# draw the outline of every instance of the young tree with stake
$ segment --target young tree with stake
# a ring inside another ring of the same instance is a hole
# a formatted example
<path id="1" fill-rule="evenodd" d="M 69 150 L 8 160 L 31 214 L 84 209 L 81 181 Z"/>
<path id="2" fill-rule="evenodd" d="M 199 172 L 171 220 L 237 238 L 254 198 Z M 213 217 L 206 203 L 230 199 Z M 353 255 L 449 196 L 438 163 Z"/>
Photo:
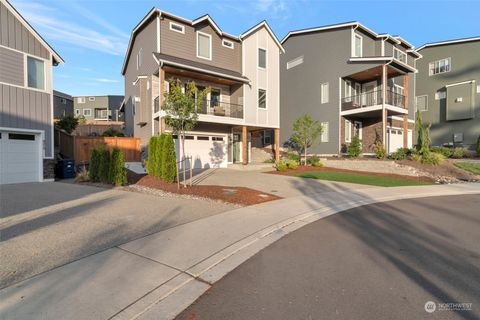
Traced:
<path id="1" fill-rule="evenodd" d="M 304 164 L 307 165 L 307 150 L 318 138 L 322 134 L 323 130 L 321 123 L 319 121 L 315 120 L 309 115 L 305 114 L 294 121 L 293 125 L 293 129 L 292 140 L 302 147 L 304 154 Z"/>

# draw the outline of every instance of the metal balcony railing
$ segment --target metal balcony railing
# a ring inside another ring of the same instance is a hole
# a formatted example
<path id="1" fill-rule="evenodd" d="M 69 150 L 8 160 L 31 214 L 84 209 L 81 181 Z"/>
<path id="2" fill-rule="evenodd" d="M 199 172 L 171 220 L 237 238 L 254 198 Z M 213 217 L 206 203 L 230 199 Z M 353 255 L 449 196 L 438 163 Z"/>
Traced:
<path id="1" fill-rule="evenodd" d="M 243 105 L 223 102 L 211 100 L 205 100 L 205 101 L 202 107 L 198 112 L 200 114 L 212 115 L 217 116 L 236 118 L 243 118 Z"/>
<path id="2" fill-rule="evenodd" d="M 342 98 L 342 111 L 350 110 L 360 108 L 368 107 L 377 105 L 381 105 L 383 102 L 383 94 L 381 90 L 374 91 Z M 406 107 L 405 106 L 405 96 L 394 92 L 391 90 L 387 90 L 386 95 L 386 99 L 385 103 L 394 106 L 402 108 Z"/>

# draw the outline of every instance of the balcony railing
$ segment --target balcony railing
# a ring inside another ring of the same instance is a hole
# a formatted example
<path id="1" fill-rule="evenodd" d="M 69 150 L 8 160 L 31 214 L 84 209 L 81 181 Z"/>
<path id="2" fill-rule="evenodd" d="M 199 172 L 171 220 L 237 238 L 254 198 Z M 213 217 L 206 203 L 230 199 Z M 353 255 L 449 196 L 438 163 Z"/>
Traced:
<path id="1" fill-rule="evenodd" d="M 212 115 L 217 116 L 236 118 L 243 118 L 243 105 L 216 101 L 205 100 L 202 108 L 197 112 L 200 114 Z"/>
<path id="2" fill-rule="evenodd" d="M 108 120 L 109 118 L 109 113 L 107 109 L 103 109 L 99 110 L 95 110 L 95 119 L 102 120 Z"/>
<path id="3" fill-rule="evenodd" d="M 154 113 L 158 113 L 156 112 L 160 111 L 159 96 L 157 96 L 154 100 Z"/>
<path id="4" fill-rule="evenodd" d="M 383 94 L 381 90 L 374 91 L 342 98 L 342 111 L 345 111 L 360 108 L 368 107 L 383 104 Z M 402 108 L 406 107 L 405 106 L 405 96 L 394 92 L 390 90 L 387 90 L 386 95 L 386 99 L 385 103 L 394 106 Z"/>

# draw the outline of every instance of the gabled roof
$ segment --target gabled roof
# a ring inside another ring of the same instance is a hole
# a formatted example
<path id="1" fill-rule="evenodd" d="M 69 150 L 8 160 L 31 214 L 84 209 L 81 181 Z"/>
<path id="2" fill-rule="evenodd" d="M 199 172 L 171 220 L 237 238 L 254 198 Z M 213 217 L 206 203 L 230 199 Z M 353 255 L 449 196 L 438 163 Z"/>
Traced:
<path id="1" fill-rule="evenodd" d="M 259 29 L 263 27 L 264 27 L 274 40 L 277 45 L 282 52 L 285 53 L 285 51 L 282 45 L 275 34 L 272 30 L 265 19 L 263 21 L 254 26 L 246 31 L 240 35 L 240 39 L 244 40 L 243 39 L 248 37 Z"/>
<path id="2" fill-rule="evenodd" d="M 55 90 L 53 90 L 53 95 L 58 97 L 70 100 L 73 100 L 73 97 L 72 96 L 62 92 Z"/>
<path id="3" fill-rule="evenodd" d="M 384 38 L 389 39 L 398 44 L 401 42 L 408 46 L 411 50 L 415 47 L 409 43 L 402 38 L 398 36 L 392 36 L 388 34 L 379 34 L 357 21 L 351 21 L 347 22 L 329 25 L 310 28 L 296 30 L 294 31 L 290 31 L 281 41 L 282 45 L 290 37 L 296 35 L 309 33 L 322 31 L 329 30 L 333 30 L 348 27 L 357 28 L 362 30 L 367 33 L 376 38 Z"/>
<path id="4" fill-rule="evenodd" d="M 430 47 L 446 45 L 453 44 L 469 42 L 476 41 L 480 41 L 480 37 L 468 37 L 470 38 L 466 38 L 456 39 L 450 40 L 437 42 L 427 43 L 418 48 L 417 51 L 419 51 L 425 48 Z"/>
<path id="5" fill-rule="evenodd" d="M 65 62 L 64 61 L 61 57 L 43 38 L 28 22 L 15 8 L 14 6 L 10 4 L 8 0 L 0 0 L 0 2 L 6 6 L 8 10 L 10 10 L 14 16 L 18 19 L 29 32 L 33 34 L 33 35 L 42 45 L 46 47 L 51 54 L 52 56 L 52 61 L 54 65 L 62 64 Z"/>

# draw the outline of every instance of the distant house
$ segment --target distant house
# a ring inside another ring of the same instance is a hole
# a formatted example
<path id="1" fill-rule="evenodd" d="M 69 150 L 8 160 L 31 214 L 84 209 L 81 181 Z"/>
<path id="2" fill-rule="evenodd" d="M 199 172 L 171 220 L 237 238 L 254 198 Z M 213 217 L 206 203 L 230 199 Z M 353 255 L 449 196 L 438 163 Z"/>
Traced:
<path id="1" fill-rule="evenodd" d="M 120 110 L 124 97 L 125 96 L 113 95 L 108 95 L 104 96 L 74 96 L 74 115 L 78 117 L 82 116 L 86 119 L 87 123 L 111 121 L 119 122 L 124 121 L 123 113 Z"/>
<path id="2" fill-rule="evenodd" d="M 473 150 L 480 133 L 480 37 L 475 37 L 424 44 L 416 51 L 423 56 L 417 62 L 418 73 L 416 75 L 416 106 L 422 113 L 424 123 L 431 123 L 431 135 L 432 145 L 464 146 Z"/>
<path id="3" fill-rule="evenodd" d="M 74 112 L 73 104 L 73 100 L 72 96 L 69 95 L 59 91 L 53 90 L 54 100 L 53 104 L 54 106 L 54 118 L 56 119 L 60 119 L 61 117 L 68 116 L 68 115 L 73 116 Z"/>
<path id="4" fill-rule="evenodd" d="M 54 179 L 53 114 L 53 97 L 52 67 L 65 62 L 53 49 L 7 0 L 0 0 L 0 184 L 40 181 Z"/>

